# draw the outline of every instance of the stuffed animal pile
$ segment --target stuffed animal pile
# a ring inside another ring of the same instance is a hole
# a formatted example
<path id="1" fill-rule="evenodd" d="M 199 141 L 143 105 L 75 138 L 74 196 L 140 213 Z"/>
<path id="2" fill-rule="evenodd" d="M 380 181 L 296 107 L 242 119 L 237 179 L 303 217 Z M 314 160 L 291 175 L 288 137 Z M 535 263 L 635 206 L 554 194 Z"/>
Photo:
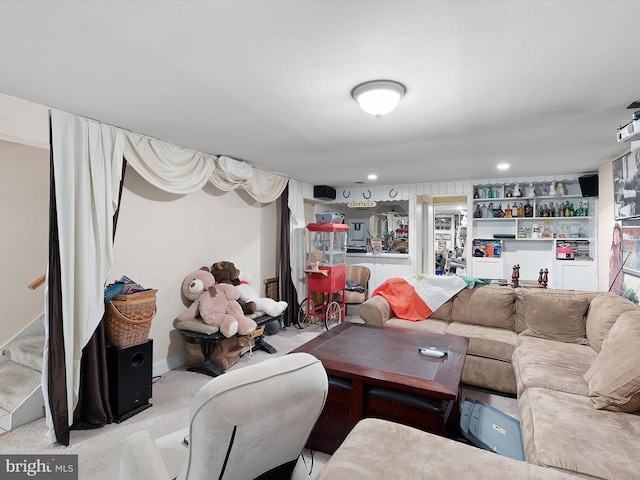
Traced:
<path id="1" fill-rule="evenodd" d="M 261 311 L 272 317 L 277 317 L 283 313 L 288 307 L 287 302 L 281 301 L 277 302 L 271 298 L 259 297 L 259 295 L 250 284 L 251 276 L 247 274 L 241 274 L 239 269 L 231 262 L 227 261 L 221 261 L 213 264 L 211 268 L 212 273 L 218 283 L 228 283 L 235 286 L 239 294 L 239 302 L 243 307 L 243 311 L 247 312 L 246 308 L 252 308 L 252 313 L 256 311 Z"/>
<path id="2" fill-rule="evenodd" d="M 219 284 L 227 284 L 237 286 L 241 283 L 239 278 L 240 272 L 231 261 L 221 261 L 213 264 L 211 270 L 216 282 Z M 253 314 L 256 310 L 256 306 L 254 302 L 250 301 L 245 301 L 238 298 L 238 302 L 242 308 L 242 311 L 246 314 Z"/>
<path id="3" fill-rule="evenodd" d="M 256 322 L 245 316 L 238 302 L 239 294 L 235 287 L 227 284 L 216 284 L 215 279 L 207 267 L 202 267 L 201 269 L 191 273 L 185 277 L 182 286 L 182 293 L 189 300 L 193 302 L 187 309 L 178 316 L 178 320 L 195 319 L 198 315 L 207 324 L 219 327 L 221 334 L 228 338 L 236 334 L 245 335 L 252 333 L 257 327 Z"/>

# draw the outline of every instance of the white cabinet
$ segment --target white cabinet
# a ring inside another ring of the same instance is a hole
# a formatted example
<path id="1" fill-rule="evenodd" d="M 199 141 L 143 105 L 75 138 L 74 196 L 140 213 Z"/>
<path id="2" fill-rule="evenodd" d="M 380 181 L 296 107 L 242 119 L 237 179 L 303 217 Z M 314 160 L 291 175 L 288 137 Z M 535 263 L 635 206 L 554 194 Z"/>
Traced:
<path id="1" fill-rule="evenodd" d="M 505 279 L 503 259 L 494 257 L 486 258 L 474 257 L 472 261 L 473 269 L 473 275 L 478 278 L 495 279 Z"/>
<path id="2" fill-rule="evenodd" d="M 594 262 L 577 262 L 568 260 L 566 261 L 558 261 L 556 270 L 558 275 L 558 288 L 573 290 L 597 291 L 598 287 L 598 281 Z"/>

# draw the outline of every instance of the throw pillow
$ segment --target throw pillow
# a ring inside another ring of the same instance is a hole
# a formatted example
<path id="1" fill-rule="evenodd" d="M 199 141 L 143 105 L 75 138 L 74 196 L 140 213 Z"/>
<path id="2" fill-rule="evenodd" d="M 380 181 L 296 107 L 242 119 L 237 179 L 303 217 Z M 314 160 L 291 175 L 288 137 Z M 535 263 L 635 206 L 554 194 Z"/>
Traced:
<path id="1" fill-rule="evenodd" d="M 634 412 L 640 409 L 640 344 L 640 311 L 629 311 L 621 315 L 612 327 L 602 345 L 602 349 L 589 369 L 583 377 L 588 384 L 590 397 L 596 409 L 602 409 L 626 412 Z"/>
<path id="2" fill-rule="evenodd" d="M 597 352 L 601 350 L 603 342 L 615 322 L 622 313 L 633 310 L 640 310 L 638 306 L 617 294 L 607 292 L 603 292 L 597 296 L 591 301 L 586 320 L 586 336 L 592 348 Z"/>
<path id="3" fill-rule="evenodd" d="M 525 335 L 568 343 L 587 344 L 585 326 L 585 317 L 589 304 L 589 298 L 577 295 L 556 295 L 548 293 L 542 293 L 531 295 L 525 295 L 526 301 L 521 303 L 524 310 L 524 319 L 527 327 L 521 334 Z"/>

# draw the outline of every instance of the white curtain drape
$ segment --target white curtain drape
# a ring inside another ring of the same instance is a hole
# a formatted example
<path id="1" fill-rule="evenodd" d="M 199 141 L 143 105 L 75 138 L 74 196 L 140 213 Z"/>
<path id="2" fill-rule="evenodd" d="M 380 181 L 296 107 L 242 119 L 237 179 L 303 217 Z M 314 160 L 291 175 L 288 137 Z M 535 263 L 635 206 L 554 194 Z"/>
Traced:
<path id="1" fill-rule="evenodd" d="M 291 276 L 292 282 L 296 290 L 298 301 L 299 304 L 307 297 L 306 282 L 306 277 L 304 272 L 306 259 L 304 257 L 306 249 L 306 229 L 304 209 L 303 184 L 297 180 L 289 179 L 289 186 L 288 205 L 290 212 L 290 260 Z"/>
<path id="2" fill-rule="evenodd" d="M 67 385 L 68 423 L 73 424 L 73 407 L 77 404 L 82 349 L 91 337 L 104 312 L 104 282 L 113 261 L 112 239 L 113 235 L 113 216 L 117 207 L 118 190 L 122 171 L 124 139 L 109 127 L 74 116 L 52 110 L 52 141 L 60 255 L 64 344 Z M 49 326 L 48 309 L 45 313 L 45 325 Z"/>
<path id="3" fill-rule="evenodd" d="M 69 425 L 73 424 L 73 413 L 78 401 L 80 362 L 83 348 L 92 336 L 104 313 L 104 284 L 113 261 L 113 216 L 117 208 L 118 192 L 124 158 L 149 182 L 158 188 L 173 193 L 184 194 L 196 191 L 209 182 L 226 191 L 242 186 L 254 199 L 264 203 L 274 201 L 280 196 L 288 181 L 286 177 L 255 169 L 248 164 L 230 158 L 209 155 L 70 114 L 52 110 L 52 145 L 59 231 L 63 322 L 68 414 Z M 46 385 L 48 367 L 45 354 L 42 385 Z M 51 440 L 54 436 L 47 408 L 48 435 Z M 49 311 L 45 308 L 45 325 L 49 324 Z M 45 388 L 45 404 L 49 404 L 48 393 Z"/>

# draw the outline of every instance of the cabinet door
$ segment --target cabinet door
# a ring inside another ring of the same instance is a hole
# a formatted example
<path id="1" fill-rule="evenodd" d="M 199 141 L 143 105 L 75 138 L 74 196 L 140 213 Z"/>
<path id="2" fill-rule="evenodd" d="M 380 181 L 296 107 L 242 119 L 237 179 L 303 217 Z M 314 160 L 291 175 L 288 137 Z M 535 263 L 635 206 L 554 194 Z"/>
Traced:
<path id="1" fill-rule="evenodd" d="M 503 258 L 482 258 L 474 257 L 472 262 L 473 268 L 472 275 L 478 278 L 499 279 L 504 278 Z"/>
<path id="2" fill-rule="evenodd" d="M 591 262 L 558 261 L 559 283 L 558 288 L 572 290 L 597 291 L 597 278 L 595 265 Z"/>

